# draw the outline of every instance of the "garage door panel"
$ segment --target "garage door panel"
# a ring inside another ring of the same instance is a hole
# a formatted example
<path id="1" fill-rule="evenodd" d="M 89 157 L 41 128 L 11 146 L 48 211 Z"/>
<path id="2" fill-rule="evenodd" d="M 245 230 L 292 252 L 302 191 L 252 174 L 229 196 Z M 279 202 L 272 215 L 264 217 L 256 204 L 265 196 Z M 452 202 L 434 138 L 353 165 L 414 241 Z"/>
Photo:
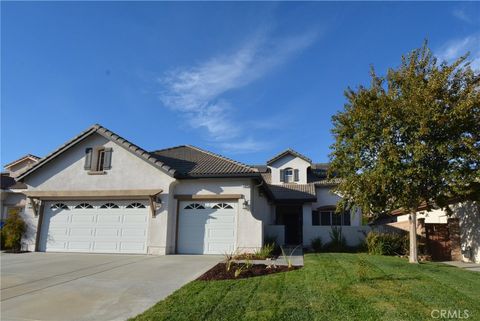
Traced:
<path id="1" fill-rule="evenodd" d="M 104 215 L 99 215 L 97 218 L 97 224 L 100 225 L 108 225 L 112 224 L 119 223 L 122 221 L 122 216 L 121 214 L 113 215 L 109 213 Z"/>
<path id="2" fill-rule="evenodd" d="M 95 215 L 91 214 L 74 214 L 72 215 L 71 216 L 71 223 L 75 224 L 76 223 L 91 223 L 95 221 Z"/>
<path id="3" fill-rule="evenodd" d="M 83 202 L 79 201 L 63 202 L 47 202 L 45 206 L 39 249 L 45 251 L 97 252 L 102 253 L 146 253 L 146 241 L 149 212 L 146 202 L 134 200 L 117 202 L 113 201 Z M 137 206 L 127 207 L 133 203 Z M 75 208 L 80 206 L 84 208 Z"/>
<path id="4" fill-rule="evenodd" d="M 236 202 L 223 202 L 221 207 L 217 202 L 209 202 L 185 201 L 180 203 L 178 228 L 179 234 L 177 242 L 177 252 L 188 254 L 222 254 L 233 251 L 235 247 L 235 232 Z"/>
<path id="5" fill-rule="evenodd" d="M 95 230 L 95 234 L 96 238 L 106 238 L 117 237 L 119 234 L 119 229 L 115 228 L 96 228 Z"/>
<path id="6" fill-rule="evenodd" d="M 118 250 L 118 243 L 116 242 L 98 242 L 98 241 L 93 243 L 93 251 L 96 252 L 117 252 Z"/>

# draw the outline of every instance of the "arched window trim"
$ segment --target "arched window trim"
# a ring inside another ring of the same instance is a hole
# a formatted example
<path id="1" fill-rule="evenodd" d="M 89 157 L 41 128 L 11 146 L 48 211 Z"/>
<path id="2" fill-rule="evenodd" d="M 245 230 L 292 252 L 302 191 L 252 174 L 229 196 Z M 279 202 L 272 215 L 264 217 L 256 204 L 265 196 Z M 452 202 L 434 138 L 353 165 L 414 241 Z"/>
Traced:
<path id="1" fill-rule="evenodd" d="M 88 203 L 81 203 L 77 205 L 73 208 L 78 209 L 91 209 L 95 208 L 90 204 Z"/>
<path id="2" fill-rule="evenodd" d="M 136 208 L 145 208 L 147 207 L 143 204 L 137 202 L 133 202 L 135 203 L 132 203 L 126 206 L 126 208 L 132 209 L 134 208 L 138 209 Z"/>
<path id="3" fill-rule="evenodd" d="M 63 209 L 68 210 L 69 208 L 66 204 L 62 203 L 56 203 L 51 205 L 51 209 Z"/>
<path id="4" fill-rule="evenodd" d="M 186 208 L 183 209 L 205 209 L 205 208 L 202 204 L 196 203 L 191 203 L 184 207 Z"/>
<path id="5" fill-rule="evenodd" d="M 233 208 L 230 204 L 224 203 L 219 203 L 215 204 L 212 208 L 215 209 L 233 209 Z"/>
<path id="6" fill-rule="evenodd" d="M 120 207 L 117 204 L 109 202 L 110 203 L 106 203 L 100 206 L 101 209 L 117 209 Z"/>

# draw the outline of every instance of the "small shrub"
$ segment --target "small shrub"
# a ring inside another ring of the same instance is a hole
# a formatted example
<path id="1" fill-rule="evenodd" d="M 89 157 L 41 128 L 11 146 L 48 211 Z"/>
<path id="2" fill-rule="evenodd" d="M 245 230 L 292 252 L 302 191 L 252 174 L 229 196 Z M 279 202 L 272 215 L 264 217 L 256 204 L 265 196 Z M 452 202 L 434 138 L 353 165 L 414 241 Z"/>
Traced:
<path id="1" fill-rule="evenodd" d="M 234 273 L 234 277 L 237 278 L 239 277 L 242 272 L 247 268 L 245 267 L 247 266 L 243 265 L 238 267 L 237 268 Z"/>
<path id="2" fill-rule="evenodd" d="M 342 233 L 342 227 L 332 226 L 330 233 L 330 242 L 326 244 L 325 249 L 331 252 L 343 252 L 347 250 L 347 247 L 346 240 Z"/>
<path id="3" fill-rule="evenodd" d="M 322 248 L 323 245 L 322 240 L 319 236 L 311 241 L 311 247 L 314 252 L 321 252 Z"/>
<path id="4" fill-rule="evenodd" d="M 273 236 L 266 236 L 264 240 L 264 244 L 273 244 L 274 248 L 273 247 L 272 255 L 278 255 L 282 252 L 281 251 L 280 247 L 277 241 L 277 238 Z"/>
<path id="5" fill-rule="evenodd" d="M 383 233 L 372 231 L 367 234 L 365 240 L 365 244 L 367 248 L 369 254 L 376 255 L 405 255 L 408 251 L 408 238 L 406 234 L 388 233 Z"/>
<path id="6" fill-rule="evenodd" d="M 265 243 L 264 246 L 255 252 L 254 257 L 257 259 L 265 259 L 271 257 L 273 253 L 275 248 L 275 244 L 273 243 Z"/>
<path id="7" fill-rule="evenodd" d="M 5 248 L 16 252 L 20 251 L 21 247 L 21 240 L 24 233 L 26 229 L 26 225 L 19 213 L 11 213 L 7 218 L 3 227 L 1 231 L 1 236 L 3 240 Z"/>

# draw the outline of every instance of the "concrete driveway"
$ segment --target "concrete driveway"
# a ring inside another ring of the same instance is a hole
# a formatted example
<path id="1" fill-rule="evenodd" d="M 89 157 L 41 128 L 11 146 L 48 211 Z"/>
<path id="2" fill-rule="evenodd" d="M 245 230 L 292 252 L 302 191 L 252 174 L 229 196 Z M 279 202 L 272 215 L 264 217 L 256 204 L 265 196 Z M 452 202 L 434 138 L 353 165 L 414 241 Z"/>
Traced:
<path id="1" fill-rule="evenodd" d="M 142 312 L 183 285 L 199 276 L 221 260 L 221 256 L 193 256 L 181 255 L 159 256 L 50 253 L 40 253 L 13 254 L 1 253 L 1 292 L 1 320 L 6 321 L 43 320 L 47 321 L 114 320 L 125 320 Z"/>

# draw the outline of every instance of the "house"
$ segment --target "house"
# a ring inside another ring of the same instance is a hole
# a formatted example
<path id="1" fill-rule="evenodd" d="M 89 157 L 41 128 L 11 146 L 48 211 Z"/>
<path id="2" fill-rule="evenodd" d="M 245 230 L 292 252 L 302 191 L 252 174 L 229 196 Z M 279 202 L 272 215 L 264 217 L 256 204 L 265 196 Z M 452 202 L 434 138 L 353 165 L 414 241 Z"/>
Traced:
<path id="1" fill-rule="evenodd" d="M 261 247 L 266 236 L 275 237 L 280 244 L 302 244 L 309 247 L 312 238 L 321 237 L 324 242 L 328 241 L 332 225 L 342 226 L 348 243 L 354 245 L 359 243 L 368 227 L 362 225 L 361 212 L 355 211 L 337 215 L 333 212 L 340 197 L 331 191 L 337 182 L 326 178 L 327 164 L 315 164 L 308 158 L 290 149 L 277 155 L 261 166 L 250 166 L 196 147 L 187 145 L 148 152 L 100 125 L 94 125 L 33 165 L 18 177 L 28 188 L 24 191 L 29 204 L 23 213 L 28 229 L 23 242 L 26 249 L 36 251 L 169 254 L 174 253 L 203 254 L 222 254 L 235 251 L 253 251 Z"/>
<path id="2" fill-rule="evenodd" d="M 417 212 L 417 235 L 425 247 L 425 252 L 431 256 L 434 260 L 456 260 L 460 261 L 480 263 L 480 203 L 471 201 L 467 202 L 455 202 L 450 205 L 452 211 L 451 216 L 444 210 L 435 206 L 429 210 L 425 204 L 420 207 Z M 404 212 L 401 208 L 392 212 L 391 215 L 382 218 L 374 224 L 400 230 L 409 231 L 409 214 Z"/>
<path id="3" fill-rule="evenodd" d="M 1 173 L 1 203 L 2 205 L 0 210 L 2 222 L 10 213 L 22 213 L 25 206 L 25 195 L 21 192 L 28 187 L 24 184 L 16 181 L 17 176 L 37 162 L 40 158 L 33 155 L 29 154 L 5 165 L 4 167 L 6 171 Z"/>

